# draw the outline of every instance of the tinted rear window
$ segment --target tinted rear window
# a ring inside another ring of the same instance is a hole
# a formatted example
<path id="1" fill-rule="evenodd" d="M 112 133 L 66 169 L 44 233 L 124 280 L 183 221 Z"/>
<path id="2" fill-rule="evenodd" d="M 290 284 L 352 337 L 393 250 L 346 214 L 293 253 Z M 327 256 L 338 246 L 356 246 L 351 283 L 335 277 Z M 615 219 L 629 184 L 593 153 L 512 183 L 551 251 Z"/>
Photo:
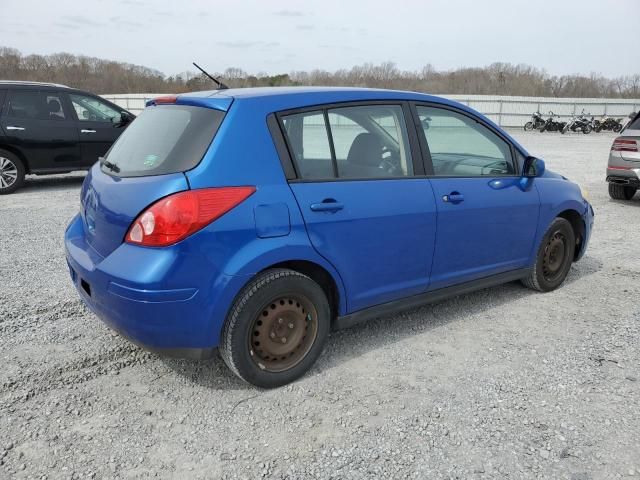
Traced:
<path id="1" fill-rule="evenodd" d="M 629 129 L 634 130 L 640 130 L 640 114 L 639 112 L 631 122 L 627 128 L 629 131 Z"/>
<path id="2" fill-rule="evenodd" d="M 148 107 L 138 116 L 113 145 L 106 157 L 109 162 L 120 168 L 118 172 L 103 165 L 102 170 L 108 174 L 123 177 L 158 175 L 187 171 L 195 167 L 202 159 L 223 120 L 225 113 L 217 110 L 207 108 L 181 105 L 164 105 Z"/>

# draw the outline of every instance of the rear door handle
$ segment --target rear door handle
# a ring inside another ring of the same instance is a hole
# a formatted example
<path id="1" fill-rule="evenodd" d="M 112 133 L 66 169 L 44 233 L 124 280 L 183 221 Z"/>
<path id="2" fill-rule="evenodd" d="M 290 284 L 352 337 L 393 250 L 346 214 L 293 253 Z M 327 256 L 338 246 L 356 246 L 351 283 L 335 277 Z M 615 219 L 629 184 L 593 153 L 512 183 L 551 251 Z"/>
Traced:
<path id="1" fill-rule="evenodd" d="M 80 133 L 96 133 L 96 130 L 90 129 L 81 129 Z"/>
<path id="2" fill-rule="evenodd" d="M 464 201 L 464 195 L 463 195 L 456 191 L 454 191 L 447 195 L 442 196 L 442 201 L 454 204 L 458 204 Z"/>
<path id="3" fill-rule="evenodd" d="M 6 128 L 7 130 L 18 131 L 24 131 L 25 129 L 24 127 L 14 126 L 7 126 Z"/>
<path id="4" fill-rule="evenodd" d="M 326 199 L 319 203 L 315 203 L 310 205 L 310 209 L 315 212 L 327 212 L 334 213 L 344 208 L 344 204 L 338 202 L 333 199 Z"/>

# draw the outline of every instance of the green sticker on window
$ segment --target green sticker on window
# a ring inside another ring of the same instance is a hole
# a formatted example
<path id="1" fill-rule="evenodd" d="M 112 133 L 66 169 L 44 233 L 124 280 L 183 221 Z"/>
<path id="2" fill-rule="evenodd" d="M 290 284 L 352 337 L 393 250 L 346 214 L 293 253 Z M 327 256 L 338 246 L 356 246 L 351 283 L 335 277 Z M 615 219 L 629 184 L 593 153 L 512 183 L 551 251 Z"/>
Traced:
<path id="1" fill-rule="evenodd" d="M 144 164 L 147 167 L 153 167 L 156 163 L 158 159 L 158 155 L 152 154 L 150 154 L 145 157 Z"/>

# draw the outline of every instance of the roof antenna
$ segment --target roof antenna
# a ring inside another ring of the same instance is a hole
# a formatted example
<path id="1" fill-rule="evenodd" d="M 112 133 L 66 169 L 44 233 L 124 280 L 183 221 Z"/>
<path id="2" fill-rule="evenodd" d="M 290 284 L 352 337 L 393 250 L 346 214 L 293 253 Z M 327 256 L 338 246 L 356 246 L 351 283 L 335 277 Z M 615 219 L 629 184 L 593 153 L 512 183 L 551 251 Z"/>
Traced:
<path id="1" fill-rule="evenodd" d="M 192 62 L 194 66 L 198 69 L 206 76 L 218 85 L 218 89 L 228 89 L 229 87 L 211 75 L 202 68 L 197 64 L 194 62 Z"/>

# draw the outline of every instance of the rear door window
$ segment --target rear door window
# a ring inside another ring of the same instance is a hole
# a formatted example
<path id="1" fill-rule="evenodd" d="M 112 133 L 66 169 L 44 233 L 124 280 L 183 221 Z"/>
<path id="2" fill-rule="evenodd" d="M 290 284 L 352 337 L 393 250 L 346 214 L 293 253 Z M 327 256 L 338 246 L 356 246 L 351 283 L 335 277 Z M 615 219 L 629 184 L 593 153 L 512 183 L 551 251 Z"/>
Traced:
<path id="1" fill-rule="evenodd" d="M 45 120 L 65 120 L 66 117 L 59 94 L 55 92 L 43 92 L 35 90 L 14 90 L 10 92 L 6 111 L 7 116 L 20 119 Z"/>
<path id="2" fill-rule="evenodd" d="M 111 175 L 126 177 L 168 174 L 190 170 L 199 164 L 212 141 L 225 115 L 224 112 L 208 108 L 182 105 L 161 105 L 146 108 L 128 127 L 111 148 L 105 158 L 117 168 L 109 168 L 106 164 L 101 167 L 103 171 Z"/>
<path id="3" fill-rule="evenodd" d="M 61 96 L 54 92 L 43 92 L 44 100 L 46 106 L 46 110 L 48 115 L 48 119 L 53 120 L 63 120 L 67 119 L 63 108 L 63 104 L 60 97 Z"/>
<path id="4" fill-rule="evenodd" d="M 372 178 L 413 176 L 413 168 L 402 107 L 398 105 L 373 105 L 369 106 L 344 107 L 328 110 L 328 118 L 332 136 L 339 178 Z"/>
<path id="5" fill-rule="evenodd" d="M 299 177 L 306 180 L 339 178 L 344 179 L 369 179 L 413 176 L 413 167 L 402 105 L 373 105 L 349 106 L 285 115 L 281 118 L 291 153 L 295 161 Z"/>

